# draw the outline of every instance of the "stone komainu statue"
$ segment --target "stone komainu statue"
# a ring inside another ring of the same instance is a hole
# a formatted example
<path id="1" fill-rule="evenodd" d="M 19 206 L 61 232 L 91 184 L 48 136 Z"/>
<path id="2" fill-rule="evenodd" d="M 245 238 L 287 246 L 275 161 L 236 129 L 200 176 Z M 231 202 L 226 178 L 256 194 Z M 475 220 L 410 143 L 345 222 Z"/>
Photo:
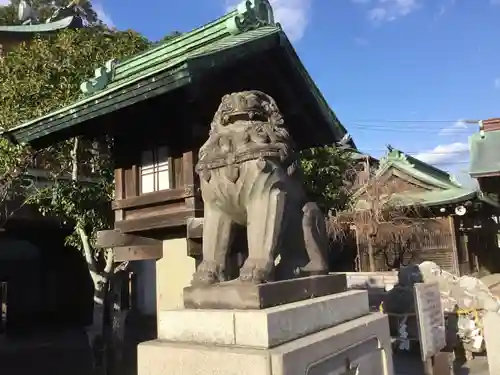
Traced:
<path id="1" fill-rule="evenodd" d="M 193 277 L 193 284 L 211 284 L 227 280 L 229 274 L 234 274 L 228 259 L 235 233 L 238 228 L 247 227 L 248 256 L 238 273 L 241 281 L 257 283 L 295 277 L 301 274 L 319 274 L 327 272 L 326 253 L 328 244 L 324 216 L 315 203 L 309 202 L 301 182 L 299 162 L 292 141 L 281 114 L 273 98 L 261 91 L 245 91 L 225 95 L 213 119 L 209 137 L 199 152 L 199 161 L 195 169 L 200 177 L 202 194 L 204 202 L 203 259 Z"/>

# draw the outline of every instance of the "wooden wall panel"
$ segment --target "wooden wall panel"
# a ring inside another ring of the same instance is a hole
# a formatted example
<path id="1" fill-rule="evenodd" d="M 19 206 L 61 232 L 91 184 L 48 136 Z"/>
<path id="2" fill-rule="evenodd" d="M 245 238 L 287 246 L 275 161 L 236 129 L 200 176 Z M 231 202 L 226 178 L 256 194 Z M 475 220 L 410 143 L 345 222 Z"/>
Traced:
<path id="1" fill-rule="evenodd" d="M 455 238 L 454 233 L 451 229 L 449 218 L 436 218 L 428 222 L 428 227 L 419 236 L 419 240 L 412 244 L 409 251 L 404 255 L 404 263 L 407 264 L 410 262 L 416 264 L 426 261 L 430 261 L 434 262 L 447 271 L 456 274 L 459 272 L 456 262 Z M 375 269 L 376 272 L 389 271 L 388 263 L 392 263 L 394 259 L 394 254 L 390 251 L 381 251 L 374 247 Z M 360 240 L 359 243 L 361 262 L 361 271 L 365 272 L 369 272 L 369 260 L 366 243 L 366 240 Z"/>

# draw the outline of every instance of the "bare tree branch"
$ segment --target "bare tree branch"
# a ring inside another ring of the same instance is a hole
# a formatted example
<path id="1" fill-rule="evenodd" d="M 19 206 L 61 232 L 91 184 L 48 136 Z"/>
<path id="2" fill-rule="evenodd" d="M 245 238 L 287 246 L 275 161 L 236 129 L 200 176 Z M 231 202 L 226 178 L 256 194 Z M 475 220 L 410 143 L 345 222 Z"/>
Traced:
<path id="1" fill-rule="evenodd" d="M 419 239 L 433 219 L 429 219 L 422 216 L 424 207 L 414 204 L 410 204 L 399 199 L 401 192 L 395 182 L 383 181 L 373 175 L 366 177 L 370 167 L 350 172 L 349 181 L 357 181 L 351 186 L 357 190 L 352 195 L 354 199 L 347 210 L 330 215 L 327 225 L 330 235 L 337 240 L 343 241 L 348 233 L 355 231 L 359 242 L 365 241 L 367 246 L 371 271 L 375 271 L 375 255 L 385 260 L 385 266 L 389 269 L 399 268 L 406 265 L 414 259 L 414 250 L 419 247 Z"/>

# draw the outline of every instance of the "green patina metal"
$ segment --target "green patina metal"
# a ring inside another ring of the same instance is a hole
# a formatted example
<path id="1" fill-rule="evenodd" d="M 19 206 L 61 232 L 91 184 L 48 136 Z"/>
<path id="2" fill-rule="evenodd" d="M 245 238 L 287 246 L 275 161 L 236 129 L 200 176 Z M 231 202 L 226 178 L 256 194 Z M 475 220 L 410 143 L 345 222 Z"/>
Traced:
<path id="1" fill-rule="evenodd" d="M 240 34 L 262 28 L 264 32 L 277 31 L 281 29 L 280 25 L 275 23 L 273 12 L 268 0 L 247 0 L 240 4 L 236 9 L 225 16 L 213 22 L 161 44 L 155 48 L 119 63 L 114 64 L 111 73 L 107 66 L 96 69 L 96 77 L 83 83 L 81 87 L 84 94 L 92 94 L 106 88 L 108 84 L 112 86 L 124 83 L 137 77 L 141 78 L 191 57 L 230 48 L 241 42 L 258 38 L 260 33 L 250 34 L 242 38 L 234 37 Z M 113 75 L 115 79 L 109 80 L 109 72 Z M 96 85 L 97 80 L 103 84 Z M 264 28 L 269 25 L 273 28 Z M 251 39 L 246 37 L 251 35 Z"/>
<path id="2" fill-rule="evenodd" d="M 157 45 L 149 50 L 125 60 L 108 62 L 107 66 L 96 69 L 95 77 L 82 83 L 80 88 L 83 93 L 82 99 L 68 106 L 13 128 L 3 134 L 18 142 L 27 143 L 60 131 L 105 114 L 192 83 L 194 79 L 208 72 L 215 67 L 220 67 L 240 61 L 249 56 L 279 48 L 285 52 L 286 57 L 298 78 L 309 89 L 303 94 L 313 98 L 316 108 L 337 140 L 341 139 L 347 132 L 328 105 L 326 101 L 303 65 L 290 42 L 278 23 L 275 24 L 271 6 L 267 0 L 249 0 L 244 2 L 235 10 L 210 23 Z"/>
<path id="3" fill-rule="evenodd" d="M 112 81 L 115 69 L 116 60 L 112 59 L 107 61 L 104 67 L 100 67 L 95 70 L 95 76 L 91 80 L 85 81 L 81 84 L 80 89 L 84 94 L 94 93 L 103 89 Z"/>
<path id="4" fill-rule="evenodd" d="M 429 207 L 434 206 L 443 206 L 451 204 L 459 204 L 471 200 L 477 199 L 493 206 L 498 207 L 499 205 L 485 195 L 479 190 L 462 186 L 451 174 L 419 160 L 399 150 L 393 148 L 389 146 L 389 150 L 380 160 L 379 167 L 374 177 L 375 179 L 380 178 L 384 175 L 391 169 L 395 169 L 410 177 L 426 186 L 426 191 L 416 192 L 406 192 L 396 193 L 391 195 L 389 204 L 408 206 L 416 205 Z M 361 198 L 365 190 L 362 188 L 353 196 L 358 199 L 356 203 L 356 209 L 368 209 L 371 204 Z"/>
<path id="5" fill-rule="evenodd" d="M 470 150 L 470 161 L 469 172 L 472 177 L 483 177 L 500 174 L 500 162 L 499 151 L 498 151 L 500 143 L 500 130 L 494 130 L 496 131 L 479 132 L 474 134 L 469 138 Z"/>
<path id="6" fill-rule="evenodd" d="M 273 10 L 268 0 L 247 0 L 238 5 L 235 15 L 226 21 L 226 25 L 230 33 L 234 35 L 244 32 L 256 29 L 256 28 L 264 26 L 272 26 L 276 25 L 274 18 Z"/>
<path id="7" fill-rule="evenodd" d="M 399 150 L 393 148 L 389 146 L 389 150 L 384 157 L 381 158 L 379 168 L 376 173 L 377 177 L 383 175 L 390 168 L 395 168 L 424 183 L 440 189 L 446 189 L 461 188 L 461 186 L 452 175 L 440 169 L 419 160 Z"/>

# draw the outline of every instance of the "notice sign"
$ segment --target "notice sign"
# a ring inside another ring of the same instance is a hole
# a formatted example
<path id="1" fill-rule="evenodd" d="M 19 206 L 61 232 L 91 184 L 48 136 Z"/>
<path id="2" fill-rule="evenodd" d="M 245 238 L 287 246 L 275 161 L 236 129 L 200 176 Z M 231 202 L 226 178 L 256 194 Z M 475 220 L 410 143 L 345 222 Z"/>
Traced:
<path id="1" fill-rule="evenodd" d="M 416 283 L 414 287 L 415 304 L 417 319 L 422 359 L 424 362 L 428 360 L 433 356 L 440 352 L 446 345 L 445 323 L 444 314 L 441 305 L 441 298 L 438 283 Z"/>

